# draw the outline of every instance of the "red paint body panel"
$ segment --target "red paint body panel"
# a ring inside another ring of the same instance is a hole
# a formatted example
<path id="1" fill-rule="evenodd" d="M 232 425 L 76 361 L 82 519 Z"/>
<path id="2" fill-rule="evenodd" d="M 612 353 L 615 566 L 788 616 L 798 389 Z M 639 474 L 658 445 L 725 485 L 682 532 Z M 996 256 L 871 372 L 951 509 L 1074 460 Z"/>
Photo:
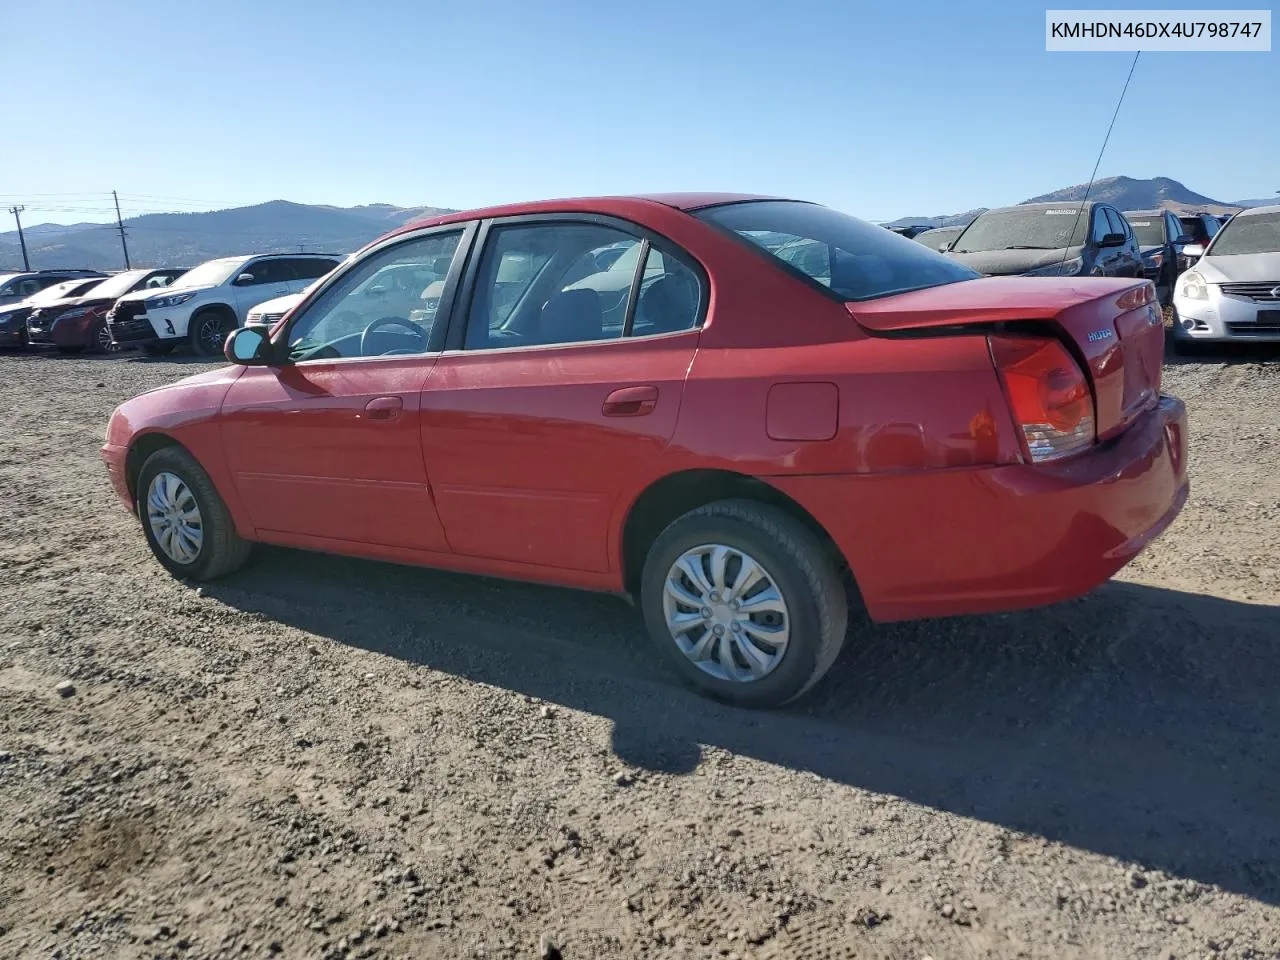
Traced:
<path id="1" fill-rule="evenodd" d="M 449 544 L 460 555 L 602 573 L 613 568 L 608 551 L 609 522 L 618 494 L 639 479 L 648 479 L 675 429 L 684 382 L 696 349 L 697 331 L 627 343 L 620 340 L 564 347 L 446 353 L 433 370 L 422 396 L 422 436 L 424 452 Z M 654 387 L 657 399 L 647 415 L 609 416 L 603 411 L 606 398 L 615 390 L 641 386 Z"/>
<path id="2" fill-rule="evenodd" d="M 1149 310 L 1130 308 L 1135 281 L 990 277 L 846 306 L 770 264 L 766 256 L 685 212 L 702 205 L 750 198 L 715 193 L 545 201 L 442 216 L 399 230 L 492 217 L 579 212 L 620 217 L 665 237 L 699 262 L 707 275 L 707 313 L 701 330 L 633 340 L 218 370 L 130 400 L 114 413 L 102 453 L 117 492 L 132 509 L 126 453 L 149 433 L 171 436 L 199 458 L 227 502 L 241 534 L 249 539 L 591 589 L 622 590 L 622 531 L 633 504 L 657 480 L 685 470 L 719 470 L 759 479 L 792 498 L 826 530 L 849 563 L 873 618 L 888 619 L 1007 609 L 1071 597 L 1103 582 L 1170 522 L 1186 498 L 1185 411 L 1179 402 L 1158 397 L 1160 358 Z M 1057 332 L 1088 368 L 1101 441 L 1070 460 L 1028 465 L 981 326 L 1026 320 Z"/>
<path id="3" fill-rule="evenodd" d="M 435 356 L 394 357 L 353 362 L 315 362 L 279 368 L 252 367 L 227 391 L 220 420 L 231 476 L 246 503 L 254 526 L 261 533 L 268 531 L 414 549 L 448 551 L 448 545 L 429 490 L 421 445 L 420 404 L 423 386 L 436 362 Z"/>
<path id="4" fill-rule="evenodd" d="M 1084 455 L 1055 465 L 1013 465 L 996 468 L 928 471 L 892 476 L 772 477 L 770 482 L 819 517 L 849 560 L 871 616 L 880 621 L 1014 609 L 1059 601 L 1090 591 L 1127 563 L 1176 516 L 1187 496 L 1185 410 L 1181 402 L 1168 397 L 1123 436 Z"/>

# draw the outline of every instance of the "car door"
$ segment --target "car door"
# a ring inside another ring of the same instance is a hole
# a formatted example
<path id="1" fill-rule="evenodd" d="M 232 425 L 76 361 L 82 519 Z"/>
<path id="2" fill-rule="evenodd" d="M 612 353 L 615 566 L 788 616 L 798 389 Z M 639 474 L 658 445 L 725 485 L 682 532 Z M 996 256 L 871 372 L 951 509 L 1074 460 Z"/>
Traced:
<path id="1" fill-rule="evenodd" d="M 277 258 L 251 261 L 243 266 L 232 280 L 232 295 L 239 322 L 243 323 L 248 311 L 258 304 L 290 292 L 288 262 Z"/>
<path id="2" fill-rule="evenodd" d="M 276 335 L 273 347 L 285 361 L 275 366 L 246 368 L 229 390 L 222 408 L 222 432 L 229 469 L 255 527 L 264 539 L 344 550 L 355 544 L 447 553 L 448 548 L 434 504 L 423 459 L 420 418 L 421 391 L 444 343 L 445 327 L 423 313 L 396 317 L 364 310 L 366 300 L 353 294 L 374 272 L 389 264 L 434 264 L 442 257 L 451 257 L 454 287 L 465 251 L 465 228 L 451 227 L 395 239 L 369 253 L 333 279 Z"/>
<path id="3" fill-rule="evenodd" d="M 431 371 L 422 399 L 423 448 L 440 516 L 455 554 L 579 571 L 606 572 L 609 568 L 609 524 L 621 491 L 651 469 L 674 433 L 686 376 L 696 350 L 701 313 L 707 301 L 705 278 L 694 260 L 665 241 L 628 224 L 602 217 L 515 218 L 485 225 L 450 332 L 450 347 Z"/>

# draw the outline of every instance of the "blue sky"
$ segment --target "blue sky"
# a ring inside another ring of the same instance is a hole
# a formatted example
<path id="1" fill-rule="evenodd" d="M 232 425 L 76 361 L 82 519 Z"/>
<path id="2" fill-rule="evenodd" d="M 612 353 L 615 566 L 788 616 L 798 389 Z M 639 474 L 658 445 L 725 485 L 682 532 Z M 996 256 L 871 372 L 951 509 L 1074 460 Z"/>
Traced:
<path id="1" fill-rule="evenodd" d="M 385 0 L 355 4 L 329 0 L 203 3 L 47 1 L 0 3 L 8 109 L 0 161 L 0 201 L 27 203 L 25 222 L 105 219 L 100 193 L 114 188 L 131 198 L 124 211 L 209 208 L 281 199 L 349 205 L 376 201 L 463 207 L 552 196 L 682 189 L 753 191 L 817 200 L 872 220 L 1006 204 L 1088 178 L 1132 54 L 1044 52 L 1044 5 L 914 0 L 890 3 L 658 0 L 642 3 Z M 1280 189 L 1279 52 L 1245 54 L 1143 53 L 1099 175 L 1170 176 L 1217 200 L 1269 196 Z"/>

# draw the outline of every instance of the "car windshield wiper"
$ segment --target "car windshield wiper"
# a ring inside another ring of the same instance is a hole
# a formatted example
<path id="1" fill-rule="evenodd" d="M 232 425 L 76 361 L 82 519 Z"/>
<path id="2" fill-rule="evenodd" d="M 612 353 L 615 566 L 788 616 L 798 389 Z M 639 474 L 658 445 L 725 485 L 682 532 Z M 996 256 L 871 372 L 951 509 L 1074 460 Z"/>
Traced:
<path id="1" fill-rule="evenodd" d="M 1055 247 L 1035 245 L 1011 245 L 1003 248 L 1007 250 L 1045 250 L 1060 249 Z"/>

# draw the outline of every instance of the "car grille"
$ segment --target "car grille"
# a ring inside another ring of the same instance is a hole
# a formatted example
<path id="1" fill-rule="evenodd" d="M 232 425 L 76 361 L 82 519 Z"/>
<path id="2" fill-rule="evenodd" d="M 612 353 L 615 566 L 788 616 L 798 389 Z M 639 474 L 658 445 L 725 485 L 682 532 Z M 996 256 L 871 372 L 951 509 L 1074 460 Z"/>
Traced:
<path id="1" fill-rule="evenodd" d="M 1225 324 L 1229 333 L 1238 336 L 1261 335 L 1273 335 L 1280 334 L 1280 310 L 1262 310 L 1258 312 L 1256 321 L 1249 323 L 1235 323 L 1229 322 Z"/>
<path id="2" fill-rule="evenodd" d="M 155 338 L 155 332 L 149 321 L 142 317 L 145 313 L 145 304 L 141 301 L 117 301 L 107 315 L 107 322 L 112 339 L 116 342 L 122 342 Z"/>
<path id="3" fill-rule="evenodd" d="M 273 325 L 284 316 L 284 312 L 275 312 L 255 315 L 255 323 L 267 325 Z"/>
<path id="4" fill-rule="evenodd" d="M 1261 302 L 1280 302 L 1280 279 L 1270 281 L 1225 283 L 1221 285 L 1222 292 L 1227 294 L 1244 297 Z"/>

